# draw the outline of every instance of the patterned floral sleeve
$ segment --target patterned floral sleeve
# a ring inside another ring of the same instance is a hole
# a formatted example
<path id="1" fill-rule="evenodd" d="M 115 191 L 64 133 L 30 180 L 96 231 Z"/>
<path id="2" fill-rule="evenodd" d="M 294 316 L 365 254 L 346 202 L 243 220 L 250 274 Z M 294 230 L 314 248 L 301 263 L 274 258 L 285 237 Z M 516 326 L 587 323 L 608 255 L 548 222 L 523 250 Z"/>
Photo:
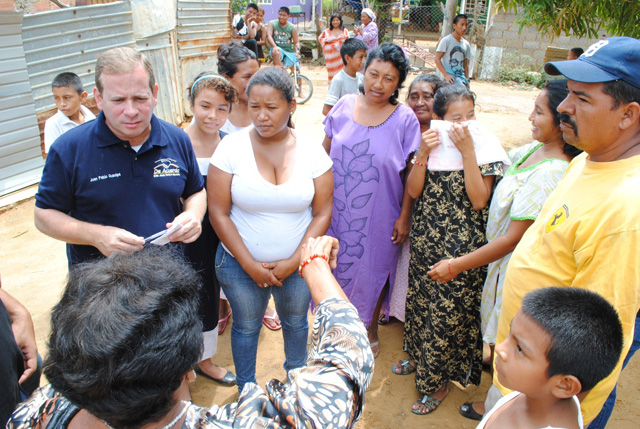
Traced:
<path id="1" fill-rule="evenodd" d="M 504 164 L 501 162 L 495 162 L 493 163 L 486 164 L 479 166 L 482 177 L 487 176 L 493 175 L 501 178 L 504 174 Z"/>
<path id="2" fill-rule="evenodd" d="M 251 383 L 246 385 L 237 405 L 234 427 L 251 427 L 256 423 L 262 427 L 275 427 L 279 424 L 285 427 L 310 428 L 335 428 L 352 427 L 360 417 L 364 403 L 364 393 L 371 381 L 373 375 L 374 363 L 364 326 L 360 320 L 354 307 L 345 300 L 329 299 L 321 302 L 316 311 L 311 344 L 306 366 L 289 372 L 289 381 L 284 384 L 274 379 L 267 384 L 266 393 L 258 386 Z"/>

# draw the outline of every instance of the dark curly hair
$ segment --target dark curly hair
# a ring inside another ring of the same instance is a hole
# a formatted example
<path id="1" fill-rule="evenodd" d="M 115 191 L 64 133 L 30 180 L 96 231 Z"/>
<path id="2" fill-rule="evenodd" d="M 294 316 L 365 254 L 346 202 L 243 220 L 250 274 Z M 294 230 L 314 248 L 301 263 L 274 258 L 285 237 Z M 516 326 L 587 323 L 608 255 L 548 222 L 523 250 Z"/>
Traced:
<path id="1" fill-rule="evenodd" d="M 193 82 L 188 89 L 188 99 L 192 107 L 198 95 L 202 90 L 207 89 L 213 90 L 223 95 L 226 101 L 232 105 L 237 101 L 237 91 L 228 80 L 214 72 L 206 71 L 197 75 Z"/>
<path id="2" fill-rule="evenodd" d="M 218 69 L 218 74 L 232 78 L 238 70 L 238 64 L 251 59 L 258 61 L 255 53 L 246 47 L 236 42 L 229 42 L 220 46 L 217 51 Z"/>
<path id="3" fill-rule="evenodd" d="M 409 72 L 410 63 L 401 47 L 392 42 L 386 42 L 375 48 L 368 54 L 365 65 L 365 76 L 367 69 L 374 59 L 384 62 L 390 62 L 399 71 L 399 79 L 397 89 L 390 98 L 389 102 L 394 105 L 398 104 L 399 90 L 403 88 L 403 84 Z"/>
<path id="4" fill-rule="evenodd" d="M 53 388 L 76 405 L 116 428 L 134 428 L 159 420 L 175 405 L 174 394 L 187 373 L 199 359 L 202 350 L 201 325 L 198 314 L 199 276 L 175 249 L 152 248 L 128 255 L 121 254 L 94 262 L 81 264 L 71 268 L 65 290 L 60 302 L 54 307 L 51 318 L 52 331 L 49 340 L 49 352 L 44 371 Z"/>

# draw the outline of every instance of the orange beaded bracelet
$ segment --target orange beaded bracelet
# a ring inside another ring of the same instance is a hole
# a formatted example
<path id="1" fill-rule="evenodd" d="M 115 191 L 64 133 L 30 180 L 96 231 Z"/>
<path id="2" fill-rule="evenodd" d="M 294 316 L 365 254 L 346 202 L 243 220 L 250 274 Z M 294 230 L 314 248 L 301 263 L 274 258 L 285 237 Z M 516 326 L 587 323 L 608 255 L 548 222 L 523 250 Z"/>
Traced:
<path id="1" fill-rule="evenodd" d="M 454 279 L 457 277 L 455 276 L 457 275 L 453 274 L 451 267 L 451 262 L 454 258 L 448 260 L 448 268 L 449 272 Z"/>
<path id="2" fill-rule="evenodd" d="M 417 161 L 416 157 L 414 156 L 411 161 L 412 164 L 424 167 L 427 167 L 427 163 L 424 163 Z"/>
<path id="3" fill-rule="evenodd" d="M 298 269 L 298 273 L 301 278 L 303 278 L 302 271 L 305 266 L 311 263 L 314 259 L 319 258 L 321 258 L 328 262 L 328 258 L 326 255 L 314 254 L 307 259 L 303 261 L 300 265 Z"/>

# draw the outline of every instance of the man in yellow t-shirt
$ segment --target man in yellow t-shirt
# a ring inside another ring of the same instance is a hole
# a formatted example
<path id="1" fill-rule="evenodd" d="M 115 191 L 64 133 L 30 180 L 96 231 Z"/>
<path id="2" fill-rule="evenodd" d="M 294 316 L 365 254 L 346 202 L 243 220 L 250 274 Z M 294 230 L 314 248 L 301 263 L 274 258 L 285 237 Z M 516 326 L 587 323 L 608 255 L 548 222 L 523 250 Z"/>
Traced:
<path id="1" fill-rule="evenodd" d="M 640 304 L 640 143 L 640 61 L 640 40 L 621 37 L 600 41 L 589 48 L 578 60 L 547 63 L 544 70 L 551 75 L 563 75 L 568 78 L 569 95 L 558 107 L 564 140 L 585 152 L 574 159 L 556 189 L 548 198 L 535 222 L 526 232 L 512 255 L 505 278 L 502 310 L 499 322 L 497 342 L 503 342 L 508 335 L 511 321 L 519 309 L 524 296 L 532 290 L 552 286 L 576 287 L 598 292 L 618 310 L 623 327 L 624 339 L 623 357 L 634 352 L 630 347 L 633 341 L 635 324 Z M 622 358 L 612 373 L 592 389 L 579 395 L 585 424 L 595 419 L 615 386 L 622 368 Z M 500 385 L 496 374 L 485 405 L 488 410 L 500 396 L 510 391 Z M 604 427 L 604 423 L 596 422 L 589 428 Z"/>

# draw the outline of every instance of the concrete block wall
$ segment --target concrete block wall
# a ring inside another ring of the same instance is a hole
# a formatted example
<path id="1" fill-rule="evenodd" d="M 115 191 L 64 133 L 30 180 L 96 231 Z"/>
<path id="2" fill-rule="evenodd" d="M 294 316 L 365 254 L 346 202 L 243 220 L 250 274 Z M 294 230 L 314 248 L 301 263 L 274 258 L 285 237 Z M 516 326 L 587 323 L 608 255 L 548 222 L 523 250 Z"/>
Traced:
<path id="1" fill-rule="evenodd" d="M 525 27 L 519 33 L 519 24 L 515 23 L 516 15 L 512 12 L 507 13 L 499 12 L 493 16 L 493 24 L 485 36 L 485 47 L 496 47 L 503 48 L 502 63 L 517 63 L 529 66 L 535 69 L 542 69 L 546 48 L 551 46 L 568 49 L 575 47 L 581 47 L 585 50 L 599 39 L 579 38 L 562 35 L 552 41 L 550 37 L 542 35 L 533 26 Z M 600 38 L 608 37 L 603 32 Z"/>

